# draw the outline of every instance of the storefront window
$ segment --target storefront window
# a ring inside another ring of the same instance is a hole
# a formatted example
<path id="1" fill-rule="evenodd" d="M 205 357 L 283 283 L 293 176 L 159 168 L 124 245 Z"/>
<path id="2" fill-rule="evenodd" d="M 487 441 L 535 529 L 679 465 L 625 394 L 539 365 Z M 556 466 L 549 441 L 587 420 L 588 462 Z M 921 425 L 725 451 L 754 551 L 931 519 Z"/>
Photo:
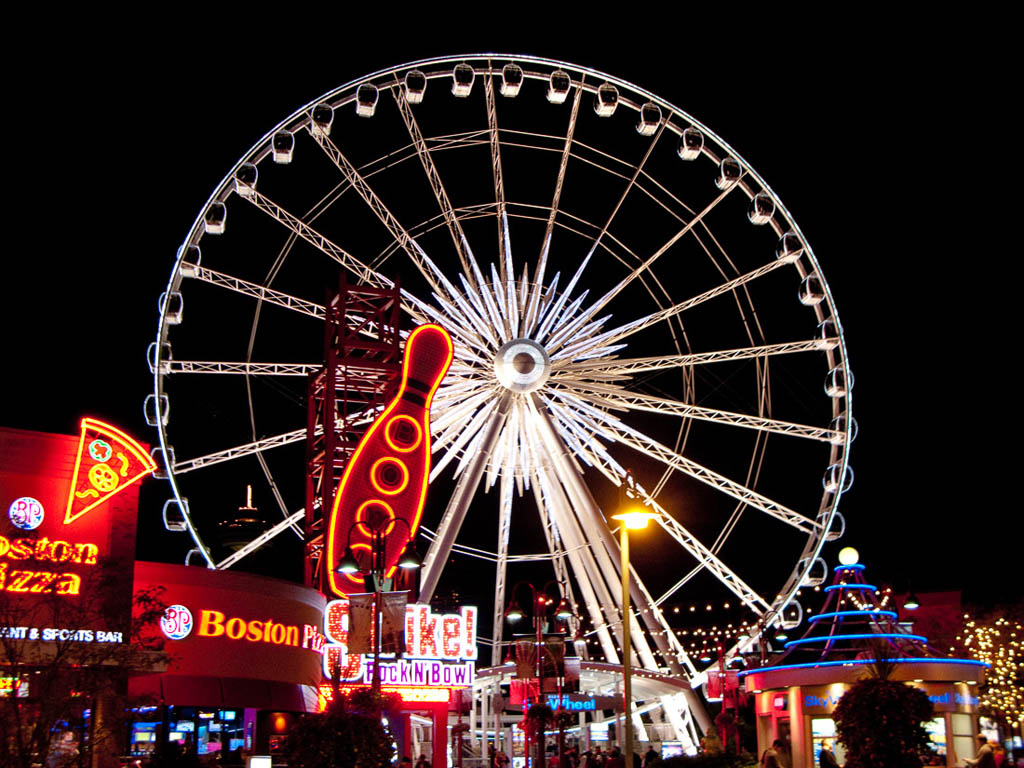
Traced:
<path id="1" fill-rule="evenodd" d="M 826 743 L 835 755 L 839 765 L 844 764 L 846 755 L 844 747 L 836 741 L 836 733 L 835 724 L 832 718 L 811 718 L 811 724 L 813 765 L 820 765 L 820 754 Z"/>
<path id="2" fill-rule="evenodd" d="M 925 728 L 928 734 L 929 743 L 929 747 L 932 754 L 932 761 L 928 760 L 927 756 L 923 756 L 925 760 L 925 764 L 946 765 L 947 744 L 945 718 L 941 716 L 925 723 Z"/>
<path id="3" fill-rule="evenodd" d="M 961 713 L 952 713 L 951 722 L 953 737 L 953 747 L 957 761 L 962 762 L 966 759 L 975 757 L 975 745 L 973 717 L 969 714 Z"/>

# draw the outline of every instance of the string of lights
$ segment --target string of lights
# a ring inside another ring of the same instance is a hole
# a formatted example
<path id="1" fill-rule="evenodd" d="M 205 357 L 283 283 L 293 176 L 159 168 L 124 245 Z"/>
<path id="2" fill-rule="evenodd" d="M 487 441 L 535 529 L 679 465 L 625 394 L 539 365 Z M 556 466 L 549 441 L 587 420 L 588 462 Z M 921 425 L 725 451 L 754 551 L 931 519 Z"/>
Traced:
<path id="1" fill-rule="evenodd" d="M 1024 665 L 1022 661 L 1022 626 L 1020 622 L 1001 617 L 987 621 L 971 618 L 970 614 L 963 614 L 964 626 L 956 641 L 971 658 L 991 664 L 984 682 L 979 691 L 979 705 L 1010 722 L 1024 726 Z"/>

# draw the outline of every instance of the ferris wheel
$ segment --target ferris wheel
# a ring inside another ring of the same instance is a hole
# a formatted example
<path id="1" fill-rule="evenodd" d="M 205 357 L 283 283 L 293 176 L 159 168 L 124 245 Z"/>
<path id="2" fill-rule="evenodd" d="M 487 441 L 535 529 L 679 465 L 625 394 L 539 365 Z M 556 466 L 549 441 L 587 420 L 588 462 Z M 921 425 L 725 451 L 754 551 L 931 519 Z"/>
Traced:
<path id="1" fill-rule="evenodd" d="M 633 645 L 642 667 L 701 677 L 668 622 L 665 605 L 718 594 L 749 609 L 761 626 L 793 620 L 795 590 L 825 577 L 821 546 L 844 530 L 837 503 L 853 478 L 846 459 L 855 431 L 843 334 L 830 291 L 808 243 L 784 205 L 751 166 L 711 130 L 671 103 L 617 77 L 563 62 L 525 56 L 475 55 L 422 60 L 363 76 L 300 108 L 272 128 L 235 164 L 200 211 L 172 268 L 149 358 L 155 385 L 144 406 L 171 489 L 164 525 L 192 536 L 191 562 L 227 568 L 277 535 L 301 537 L 305 379 L 321 364 L 325 291 L 343 271 L 352 283 L 399 288 L 406 329 L 429 321 L 446 327 L 454 341 L 454 361 L 432 404 L 433 481 L 451 494 L 436 498 L 420 529 L 429 544 L 422 575 L 422 598 L 433 595 L 449 562 L 463 558 L 485 564 L 494 578 L 493 659 L 500 662 L 505 605 L 518 568 L 552 570 L 577 608 L 582 631 L 610 663 L 619 660 L 619 552 L 607 520 L 629 475 L 629 494 L 657 513 L 658 530 L 633 546 Z M 213 490 L 244 474 L 281 511 L 278 521 L 223 558 L 209 544 L 213 522 L 225 510 Z"/>

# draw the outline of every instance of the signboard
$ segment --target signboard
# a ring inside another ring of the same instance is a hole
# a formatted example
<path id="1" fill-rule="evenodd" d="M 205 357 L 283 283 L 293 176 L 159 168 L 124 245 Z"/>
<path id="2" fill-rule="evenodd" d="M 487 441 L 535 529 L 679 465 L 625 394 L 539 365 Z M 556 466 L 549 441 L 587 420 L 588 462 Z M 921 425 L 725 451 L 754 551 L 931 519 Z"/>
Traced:
<path id="1" fill-rule="evenodd" d="M 325 640 L 320 628 L 324 599 L 319 592 L 297 584 L 243 573 L 138 561 L 135 565 L 136 588 L 164 586 L 163 600 L 167 605 L 158 629 L 165 641 L 165 650 L 171 656 L 166 674 L 264 680 L 314 686 L 320 682 L 321 658 Z"/>
<path id="2" fill-rule="evenodd" d="M 336 673 L 342 682 L 370 684 L 375 674 L 379 674 L 382 686 L 463 688 L 472 685 L 475 676 L 477 607 L 462 606 L 458 613 L 435 614 L 429 605 L 411 604 L 405 607 L 405 646 L 403 654 L 381 654 L 380 670 L 374 670 L 372 654 L 348 654 L 350 601 L 346 598 L 328 602 L 324 612 L 324 634 L 327 640 L 323 656 L 323 675 L 330 681 Z"/>
<path id="3" fill-rule="evenodd" d="M 975 712 L 978 705 L 978 697 L 970 691 L 969 685 L 962 683 L 922 682 L 911 684 L 926 692 L 936 712 Z M 831 714 L 838 702 L 849 686 L 841 682 L 825 686 L 804 686 L 800 692 L 804 714 Z"/>
<path id="4" fill-rule="evenodd" d="M 132 592 L 131 565 L 134 555 L 139 481 L 151 472 L 154 465 L 144 447 L 116 428 L 92 419 L 84 419 L 78 437 L 0 428 L 0 633 L 11 639 L 44 642 L 122 643 L 127 636 Z"/>
<path id="5" fill-rule="evenodd" d="M 623 711 L 623 698 L 619 696 L 600 696 L 589 694 L 565 694 L 560 697 L 556 695 L 547 695 L 546 702 L 554 711 L 560 707 L 571 712 L 598 711 L 606 710 Z"/>
<path id="6" fill-rule="evenodd" d="M 328 526 L 325 551 L 327 586 L 337 596 L 368 592 L 368 587 L 359 573 L 339 573 L 337 569 L 347 549 L 364 558 L 371 549 L 376 531 L 383 533 L 385 576 L 390 577 L 407 542 L 415 536 L 425 501 L 430 467 L 430 403 L 453 358 L 453 344 L 448 333 L 438 325 L 426 324 L 413 329 L 406 340 L 400 386 L 393 399 L 371 425 L 347 462 L 336 492 Z"/>

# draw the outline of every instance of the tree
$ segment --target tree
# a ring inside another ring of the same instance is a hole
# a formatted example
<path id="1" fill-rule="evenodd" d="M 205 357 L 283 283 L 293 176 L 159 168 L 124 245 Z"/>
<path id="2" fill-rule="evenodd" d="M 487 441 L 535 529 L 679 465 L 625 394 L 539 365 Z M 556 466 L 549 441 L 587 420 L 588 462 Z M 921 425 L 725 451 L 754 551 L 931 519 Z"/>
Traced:
<path id="1" fill-rule="evenodd" d="M 963 627 L 956 639 L 961 651 L 971 658 L 990 663 L 984 683 L 979 689 L 979 705 L 982 713 L 1004 722 L 1009 726 L 1016 724 L 1024 727 L 1024 627 L 1021 620 L 1024 607 L 999 610 L 974 619 L 969 613 L 963 615 Z"/>
<path id="2" fill-rule="evenodd" d="M 381 712 L 389 708 L 390 700 L 376 696 L 370 691 L 361 691 L 344 696 L 334 695 L 323 714 L 309 715 L 297 721 L 289 731 L 285 748 L 288 765 L 294 768 L 387 768 L 395 756 L 392 734 L 382 721 Z"/>
<path id="3" fill-rule="evenodd" d="M 890 678 L 899 662 L 887 656 L 886 647 L 880 646 L 875 649 L 876 661 L 869 676 L 857 682 L 842 696 L 833 713 L 838 739 L 847 749 L 846 768 L 918 768 L 921 764 L 918 754 L 927 748 L 928 738 L 924 723 L 933 718 L 933 707 L 924 691 Z"/>
<path id="4" fill-rule="evenodd" d="M 92 577 L 83 579 L 80 600 L 54 593 L 27 596 L 0 590 L 0 674 L 4 679 L 5 695 L 0 695 L 0 765 L 25 768 L 40 764 L 55 765 L 71 763 L 82 747 L 81 763 L 95 755 L 100 765 L 116 764 L 120 719 L 123 715 L 127 678 L 136 673 L 153 671 L 167 662 L 159 633 L 152 630 L 166 609 L 157 591 L 126 592 L 123 583 L 115 583 L 117 569 L 104 569 Z M 86 709 L 91 712 L 89 733 L 84 733 Z M 119 628 L 100 633 L 98 626 Z"/>

